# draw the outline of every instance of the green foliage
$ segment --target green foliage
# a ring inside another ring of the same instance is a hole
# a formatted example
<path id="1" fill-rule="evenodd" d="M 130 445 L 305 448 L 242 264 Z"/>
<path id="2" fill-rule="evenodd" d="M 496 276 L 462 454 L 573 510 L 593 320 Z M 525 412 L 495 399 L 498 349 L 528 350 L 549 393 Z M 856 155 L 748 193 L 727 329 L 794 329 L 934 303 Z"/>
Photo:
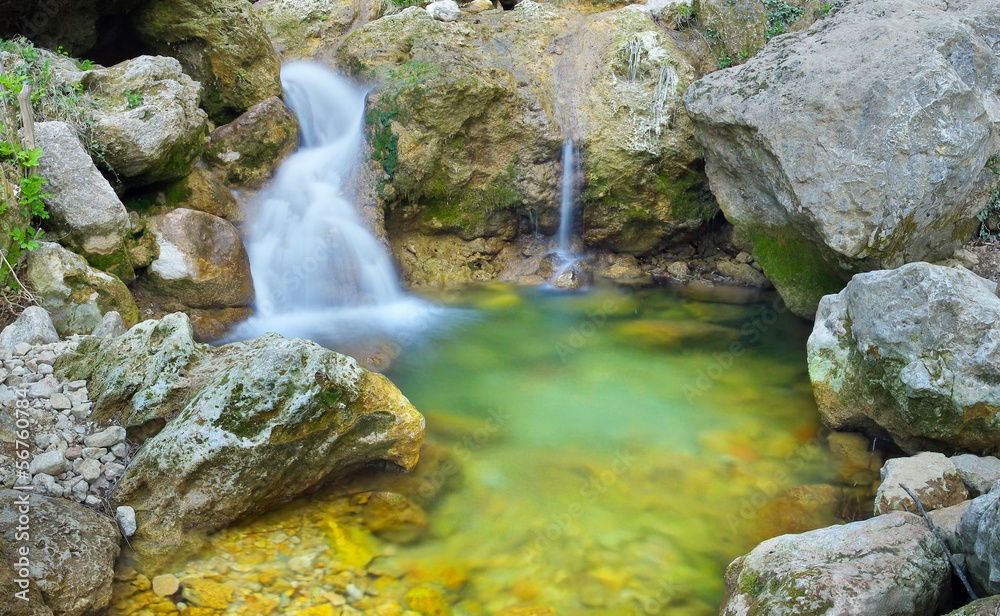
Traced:
<path id="1" fill-rule="evenodd" d="M 719 59 L 719 68 L 722 69 L 730 67 L 734 65 L 733 59 L 727 54 L 723 54 Z"/>
<path id="2" fill-rule="evenodd" d="M 1000 221 L 1000 190 L 997 190 L 993 195 L 986 209 L 985 209 L 976 216 L 980 222 L 979 231 L 979 237 L 984 238 L 998 235 L 997 231 L 992 233 L 986 223 L 987 219 L 991 219 L 994 225 Z M 997 169 L 991 167 L 995 173 Z"/>
<path id="3" fill-rule="evenodd" d="M 676 10 L 676 25 L 682 27 L 691 24 L 695 19 L 695 12 L 691 5 L 681 3 L 676 5 L 675 12 Z"/>
<path id="4" fill-rule="evenodd" d="M 387 177 L 379 183 L 379 193 L 382 194 L 386 183 L 390 183 L 394 180 L 396 167 L 398 163 L 398 136 L 392 131 L 391 120 L 398 115 L 397 110 L 383 111 L 371 108 L 366 115 L 366 121 L 369 128 L 372 151 L 371 158 L 380 164 Z"/>
<path id="5" fill-rule="evenodd" d="M 14 267 L 24 252 L 37 249 L 39 245 L 36 240 L 42 236 L 42 230 L 34 225 L 35 219 L 47 219 L 49 216 L 42 201 L 52 196 L 42 191 L 42 187 L 48 180 L 33 172 L 42 154 L 42 149 L 30 150 L 22 147 L 14 140 L 2 140 L 0 144 L 0 163 L 15 166 L 21 176 L 16 196 L 22 217 L 30 222 L 26 228 L 14 227 L 9 233 L 12 242 L 6 256 L 7 263 Z M 5 286 L 16 287 L 18 283 L 5 263 L 0 270 L 0 285 Z M 10 204 L 4 202 L 0 207 L 0 214 L 5 213 Z"/>
<path id="6" fill-rule="evenodd" d="M 144 103 L 143 97 L 141 93 L 135 93 L 127 90 L 124 94 L 126 101 L 127 105 L 127 109 L 131 110 L 136 108 L 140 106 Z"/>
<path id="7" fill-rule="evenodd" d="M 803 14 L 803 9 L 798 7 L 792 7 L 783 0 L 764 0 L 765 7 L 768 11 L 768 28 L 765 36 L 769 40 L 774 37 L 785 32 L 788 26 Z"/>

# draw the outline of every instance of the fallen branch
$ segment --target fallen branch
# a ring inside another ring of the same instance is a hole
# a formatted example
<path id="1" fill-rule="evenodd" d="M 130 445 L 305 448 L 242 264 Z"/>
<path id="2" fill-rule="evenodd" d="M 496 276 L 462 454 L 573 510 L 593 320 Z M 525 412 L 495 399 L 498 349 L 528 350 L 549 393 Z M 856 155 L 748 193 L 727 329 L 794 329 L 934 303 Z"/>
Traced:
<path id="1" fill-rule="evenodd" d="M 962 582 L 971 600 L 979 599 L 971 587 L 965 575 L 955 560 L 951 552 L 943 539 L 940 535 L 935 525 L 924 509 L 920 501 L 912 491 L 903 484 L 898 484 L 911 498 L 916 504 L 920 512 L 945 552 L 953 570 Z"/>

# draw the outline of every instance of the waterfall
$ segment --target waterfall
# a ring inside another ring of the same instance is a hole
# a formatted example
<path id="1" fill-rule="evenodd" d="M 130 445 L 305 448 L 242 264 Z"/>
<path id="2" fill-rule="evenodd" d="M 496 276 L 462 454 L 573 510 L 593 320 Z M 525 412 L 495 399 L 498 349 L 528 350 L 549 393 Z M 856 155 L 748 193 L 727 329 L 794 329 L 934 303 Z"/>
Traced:
<path id="1" fill-rule="evenodd" d="M 580 259 L 572 247 L 574 230 L 574 211 L 577 205 L 580 190 L 580 170 L 576 148 L 572 139 L 567 139 L 563 146 L 562 157 L 562 170 L 560 204 L 560 221 L 557 233 L 557 247 L 554 253 L 557 260 L 557 266 L 550 280 L 550 284 L 561 286 L 557 283 L 558 279 L 575 266 Z"/>
<path id="2" fill-rule="evenodd" d="M 235 329 L 232 338 L 243 339 L 269 332 L 331 344 L 380 337 L 398 337 L 426 325 L 433 307 L 403 293 L 391 257 L 366 226 L 351 199 L 349 179 L 358 162 L 364 136 L 365 92 L 318 64 L 294 63 L 283 66 L 281 77 L 288 106 L 297 114 L 301 128 L 301 148 L 280 166 L 271 185 L 258 195 L 246 244 L 257 296 L 254 316 Z"/>

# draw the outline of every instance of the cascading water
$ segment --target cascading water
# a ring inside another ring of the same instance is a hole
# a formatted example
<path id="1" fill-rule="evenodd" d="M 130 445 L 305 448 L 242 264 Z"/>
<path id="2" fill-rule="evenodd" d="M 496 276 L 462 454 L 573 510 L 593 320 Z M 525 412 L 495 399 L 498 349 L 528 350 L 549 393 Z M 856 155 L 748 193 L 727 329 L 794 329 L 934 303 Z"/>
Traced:
<path id="1" fill-rule="evenodd" d="M 555 284 L 559 278 L 569 270 L 580 260 L 572 247 L 574 227 L 574 211 L 578 202 L 579 192 L 580 171 L 573 139 L 567 139 L 563 146 L 562 157 L 563 169 L 561 183 L 560 214 L 560 222 L 557 232 L 557 247 L 554 253 L 558 260 L 558 264 L 550 283 Z"/>
<path id="2" fill-rule="evenodd" d="M 435 308 L 402 292 L 393 263 L 384 248 L 367 228 L 349 197 L 348 183 L 362 147 L 365 93 L 320 65 L 295 63 L 283 66 L 281 76 L 287 104 L 297 114 L 301 128 L 301 148 L 281 165 L 271 186 L 259 195 L 247 245 L 256 292 L 255 315 L 235 329 L 233 338 L 244 339 L 268 332 L 311 339 L 326 345 L 375 338 L 397 338 L 427 326 Z"/>

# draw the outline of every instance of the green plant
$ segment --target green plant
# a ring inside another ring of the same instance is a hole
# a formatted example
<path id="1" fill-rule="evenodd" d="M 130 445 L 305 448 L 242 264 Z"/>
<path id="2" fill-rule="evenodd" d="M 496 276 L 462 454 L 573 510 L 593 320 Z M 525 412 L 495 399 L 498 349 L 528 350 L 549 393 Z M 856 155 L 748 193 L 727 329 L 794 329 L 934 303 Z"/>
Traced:
<path id="1" fill-rule="evenodd" d="M 987 219 L 992 219 L 994 223 L 1000 222 L 1000 190 L 997 190 L 992 197 L 987 207 L 976 216 L 980 222 L 979 235 L 982 239 L 996 234 L 995 232 L 991 232 L 987 223 Z"/>
<path id="2" fill-rule="evenodd" d="M 774 37 L 785 32 L 788 26 L 803 14 L 803 9 L 798 7 L 792 7 L 783 0 L 764 0 L 765 7 L 768 11 L 768 28 L 766 32 L 766 38 L 769 40 Z"/>
<path id="3" fill-rule="evenodd" d="M 372 108 L 366 115 L 366 121 L 370 131 L 370 139 L 372 151 L 371 158 L 381 166 L 387 177 L 379 181 L 378 192 L 383 195 L 384 185 L 393 181 L 398 160 L 398 136 L 392 131 L 391 120 L 398 115 L 398 110 L 382 111 Z"/>
<path id="4" fill-rule="evenodd" d="M 127 104 L 127 109 L 131 110 L 136 108 L 142 105 L 144 101 L 141 93 L 135 93 L 127 90 L 124 94 Z"/>
<path id="5" fill-rule="evenodd" d="M 43 185 L 48 181 L 34 172 L 42 153 L 41 149 L 30 150 L 22 147 L 14 140 L 2 140 L 0 144 L 0 162 L 13 166 L 20 179 L 15 195 L 22 217 L 30 222 L 23 228 L 15 226 L 8 234 L 12 241 L 5 257 L 6 261 L 0 271 L 0 285 L 16 288 L 17 282 L 10 269 L 17 263 L 24 252 L 36 250 L 39 245 L 36 240 L 44 233 L 35 224 L 36 219 L 47 219 L 49 215 L 45 208 L 44 200 L 52 196 L 42 191 Z M 0 207 L 0 215 L 4 214 L 10 205 L 5 201 Z"/>
<path id="6" fill-rule="evenodd" d="M 985 167 L 990 170 L 995 174 L 1000 175 L 1000 155 L 995 155 L 987 160 Z"/>
<path id="7" fill-rule="evenodd" d="M 719 59 L 719 68 L 722 69 L 727 68 L 733 66 L 733 61 L 731 57 L 727 54 L 723 54 Z"/>
<path id="8" fill-rule="evenodd" d="M 680 3 L 676 5 L 676 22 L 677 26 L 684 26 L 689 24 L 694 21 L 695 17 L 694 9 L 688 4 Z"/>

